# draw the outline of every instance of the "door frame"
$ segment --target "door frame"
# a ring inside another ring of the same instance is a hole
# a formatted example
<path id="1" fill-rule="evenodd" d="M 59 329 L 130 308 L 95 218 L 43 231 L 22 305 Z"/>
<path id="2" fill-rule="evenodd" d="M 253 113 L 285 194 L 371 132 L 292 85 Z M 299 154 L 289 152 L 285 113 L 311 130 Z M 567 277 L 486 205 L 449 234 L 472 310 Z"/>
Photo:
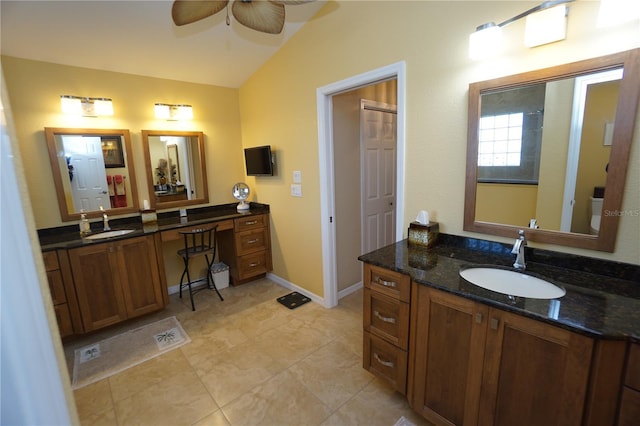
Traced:
<path id="1" fill-rule="evenodd" d="M 396 184 L 396 241 L 403 236 L 403 223 L 400 213 L 404 211 L 405 156 L 406 94 L 406 64 L 403 60 L 395 63 L 338 81 L 318 88 L 316 92 L 317 102 L 318 133 L 321 221 L 323 290 L 324 292 L 323 305 L 328 308 L 334 307 L 338 304 L 336 258 L 336 244 L 335 223 L 333 219 L 335 215 L 335 192 L 333 150 L 333 104 L 332 99 L 334 95 L 391 79 L 397 79 L 397 164 L 396 171 L 397 175 Z"/>

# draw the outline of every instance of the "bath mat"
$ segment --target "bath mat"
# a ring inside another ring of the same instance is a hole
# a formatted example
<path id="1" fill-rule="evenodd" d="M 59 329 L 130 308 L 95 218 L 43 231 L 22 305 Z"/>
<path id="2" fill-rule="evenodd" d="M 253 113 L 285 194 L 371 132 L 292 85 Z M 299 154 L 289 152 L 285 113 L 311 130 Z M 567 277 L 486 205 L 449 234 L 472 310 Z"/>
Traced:
<path id="1" fill-rule="evenodd" d="M 72 383 L 72 389 L 78 389 L 85 386 L 115 374 L 179 347 L 191 341 L 189 337 L 183 329 L 177 319 L 173 316 L 123 333 L 75 350 Z"/>
<path id="2" fill-rule="evenodd" d="M 293 292 L 278 298 L 277 299 L 278 302 L 290 309 L 294 309 L 312 300 L 311 299 L 297 292 Z"/>

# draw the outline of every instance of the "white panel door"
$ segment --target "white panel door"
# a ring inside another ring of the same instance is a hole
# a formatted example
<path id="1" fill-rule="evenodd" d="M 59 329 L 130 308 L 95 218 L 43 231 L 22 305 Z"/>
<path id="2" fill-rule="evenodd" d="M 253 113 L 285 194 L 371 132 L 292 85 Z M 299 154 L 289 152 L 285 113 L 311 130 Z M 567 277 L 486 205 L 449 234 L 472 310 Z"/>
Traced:
<path id="1" fill-rule="evenodd" d="M 96 211 L 101 206 L 108 210 L 111 206 L 107 184 L 103 153 L 102 154 L 101 138 L 97 136 L 63 136 L 63 145 L 66 157 L 70 157 L 69 162 L 73 167 L 73 177 L 71 181 L 72 195 L 74 203 L 74 211 L 79 212 L 81 208 L 87 211 Z"/>
<path id="2" fill-rule="evenodd" d="M 363 252 L 366 253 L 395 242 L 396 214 L 396 161 L 397 149 L 396 112 L 393 106 L 367 101 L 362 101 L 361 116 L 361 135 L 362 155 L 361 159 L 362 169 Z"/>

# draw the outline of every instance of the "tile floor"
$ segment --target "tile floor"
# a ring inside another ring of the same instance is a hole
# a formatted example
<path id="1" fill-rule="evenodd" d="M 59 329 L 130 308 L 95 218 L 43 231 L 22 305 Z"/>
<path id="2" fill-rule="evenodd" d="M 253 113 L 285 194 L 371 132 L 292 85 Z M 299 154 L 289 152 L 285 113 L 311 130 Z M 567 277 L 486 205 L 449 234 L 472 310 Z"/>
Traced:
<path id="1" fill-rule="evenodd" d="M 240 286 L 220 290 L 225 299 L 222 303 L 213 292 L 204 291 L 196 295 L 196 312 L 191 312 L 188 296 L 182 299 L 173 294 L 169 306 L 161 312 L 65 345 L 65 355 L 71 372 L 74 349 L 134 327 L 169 316 L 176 316 L 191 339 L 191 343 L 74 392 L 80 420 L 83 425 L 308 425 L 394 425 L 402 416 L 416 425 L 429 424 L 411 410 L 405 398 L 362 368 L 362 290 L 340 300 L 338 308 L 326 309 L 312 301 L 292 311 L 276 302 L 275 298 L 291 292 L 266 278 Z"/>

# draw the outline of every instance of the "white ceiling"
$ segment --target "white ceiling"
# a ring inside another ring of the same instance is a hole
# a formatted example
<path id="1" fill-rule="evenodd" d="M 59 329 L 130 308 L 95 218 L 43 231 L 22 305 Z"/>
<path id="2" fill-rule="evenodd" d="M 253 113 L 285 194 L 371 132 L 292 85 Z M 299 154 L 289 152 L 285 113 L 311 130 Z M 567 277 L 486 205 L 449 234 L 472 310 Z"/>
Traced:
<path id="1" fill-rule="evenodd" d="M 26 0 L 12 1 L 0 0 L 0 45 L 2 54 L 22 58 L 75 66 L 235 88 L 239 87 L 325 4 L 327 0 L 320 0 L 305 4 L 285 6 L 286 18 L 283 32 L 278 35 L 265 34 L 244 27 L 231 17 L 231 26 L 225 24 L 226 12 L 222 11 L 201 21 L 180 27 L 174 25 L 171 18 L 171 1 L 104 1 L 95 0 L 73 1 L 34 1 Z"/>

